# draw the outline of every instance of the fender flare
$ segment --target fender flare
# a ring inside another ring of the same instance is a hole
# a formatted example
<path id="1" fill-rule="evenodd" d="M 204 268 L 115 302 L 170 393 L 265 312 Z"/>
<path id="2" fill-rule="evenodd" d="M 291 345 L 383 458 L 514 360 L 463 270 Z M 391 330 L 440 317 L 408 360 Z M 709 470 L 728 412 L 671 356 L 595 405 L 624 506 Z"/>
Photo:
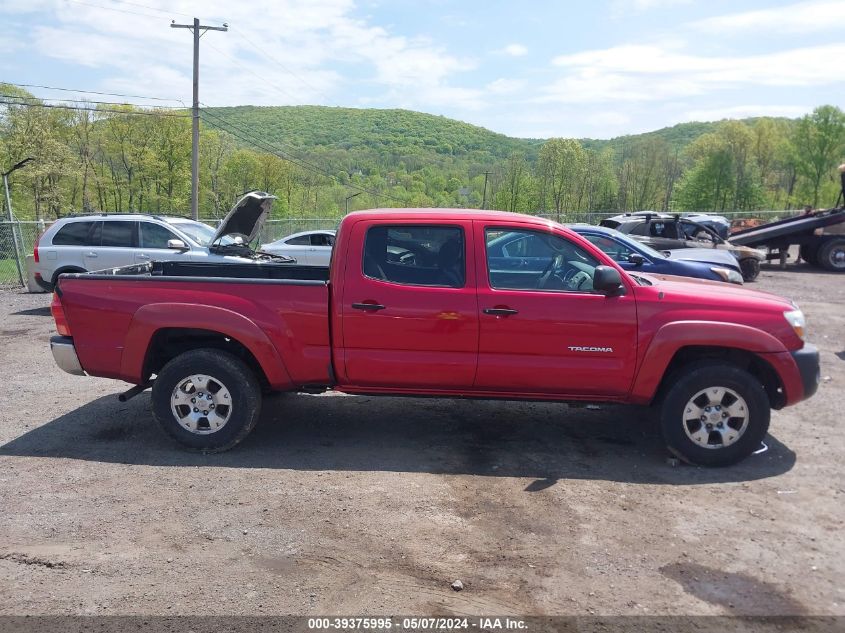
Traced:
<path id="1" fill-rule="evenodd" d="M 142 381 L 143 368 L 152 338 L 158 330 L 173 328 L 200 329 L 220 333 L 242 344 L 257 360 L 273 389 L 286 389 L 293 385 L 281 356 L 264 331 L 250 319 L 236 312 L 216 306 L 176 303 L 145 304 L 133 314 L 126 336 L 121 361 L 121 378 L 137 384 Z"/>
<path id="2" fill-rule="evenodd" d="M 694 346 L 716 347 L 740 350 L 754 354 L 767 354 L 785 352 L 786 348 L 777 338 L 762 330 L 741 324 L 707 321 L 688 320 L 669 323 L 659 328 L 650 342 L 641 359 L 631 394 L 631 401 L 638 404 L 647 404 L 652 400 L 672 359 L 680 348 Z"/>

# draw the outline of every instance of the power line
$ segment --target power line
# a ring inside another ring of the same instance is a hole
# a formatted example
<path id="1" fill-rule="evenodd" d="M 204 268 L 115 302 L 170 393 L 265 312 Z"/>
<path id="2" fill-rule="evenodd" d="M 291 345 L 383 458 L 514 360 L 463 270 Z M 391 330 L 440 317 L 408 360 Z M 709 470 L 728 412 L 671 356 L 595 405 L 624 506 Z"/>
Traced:
<path id="1" fill-rule="evenodd" d="M 212 125 L 224 130 L 243 141 L 256 144 L 278 157 L 304 168 L 321 174 L 343 186 L 377 197 L 391 199 L 404 205 L 405 201 L 390 194 L 376 192 L 351 183 L 343 183 L 339 181 L 336 175 L 314 164 L 297 157 L 291 157 L 271 143 L 257 137 L 240 127 L 216 115 L 210 113 L 207 109 L 202 109 L 203 113 L 224 122 L 223 124 L 216 124 L 212 121 L 207 121 Z M 226 129 L 227 125 L 238 130 L 250 138 L 245 138 L 230 129 Z"/>
<path id="2" fill-rule="evenodd" d="M 211 44 L 207 43 L 208 46 L 243 70 L 251 74 L 263 82 L 263 88 L 269 88 L 286 97 L 294 101 L 298 100 L 293 95 L 278 87 L 270 80 L 264 77 L 239 61 Z"/>
<path id="3" fill-rule="evenodd" d="M 247 143 L 256 145 L 274 155 L 305 169 L 318 173 L 334 181 L 338 184 L 367 194 L 377 198 L 383 198 L 395 201 L 404 205 L 405 201 L 390 194 L 373 191 L 352 183 L 341 183 L 336 175 L 314 164 L 297 157 L 292 157 L 269 142 L 259 138 L 240 127 L 227 121 L 216 115 L 210 113 L 205 107 L 201 113 L 224 123 L 216 123 L 207 119 L 207 123 L 232 135 Z M 239 130 L 241 134 L 234 132 L 232 128 Z"/>
<path id="4" fill-rule="evenodd" d="M 135 116 L 151 116 L 181 118 L 190 118 L 189 114 L 181 114 L 157 112 L 139 111 L 129 111 L 112 109 L 77 106 L 70 106 L 55 104 L 34 103 L 23 101 L 16 102 L 4 101 L 0 101 L 0 105 L 24 106 L 28 107 L 51 108 L 80 111 L 89 111 L 101 113 L 111 113 L 120 115 Z"/>
<path id="5" fill-rule="evenodd" d="M 265 58 L 278 66 L 283 70 L 297 79 L 304 85 L 325 98 L 330 103 L 337 106 L 340 105 L 329 99 L 327 94 L 312 85 L 299 75 L 265 51 L 254 44 L 248 36 L 232 25 L 231 30 L 244 40 L 252 48 Z"/>
<path id="6" fill-rule="evenodd" d="M 80 5 L 106 10 L 128 14 L 151 18 L 158 19 L 162 19 L 159 15 L 128 10 L 115 7 L 107 6 L 86 2 L 79 0 L 67 0 L 65 1 Z"/>
<path id="7" fill-rule="evenodd" d="M 151 107 L 141 104 L 126 102 L 122 102 L 100 101 L 84 99 L 65 99 L 46 97 L 43 99 L 51 101 L 56 101 L 74 103 L 125 106 L 129 106 L 142 108 Z M 4 94 L 0 94 L 0 97 L 11 98 L 25 100 L 43 100 L 38 97 L 29 97 L 18 95 Z M 158 109 L 186 110 L 185 106 L 154 106 Z"/>
<path id="8" fill-rule="evenodd" d="M 169 101 L 183 103 L 180 99 L 165 98 L 140 95 L 116 93 L 65 88 L 42 85 L 26 84 L 19 84 L 11 82 L 0 81 L 0 84 L 6 84 L 23 88 L 35 88 L 58 91 L 86 94 L 91 94 L 103 96 L 113 96 L 125 98 L 137 98 L 156 101 Z"/>
<path id="9" fill-rule="evenodd" d="M 271 143 L 253 135 L 252 133 L 236 125 L 217 115 L 213 114 L 204 108 L 202 114 L 222 122 L 217 124 L 213 121 L 206 121 L 210 124 L 222 129 L 248 143 L 254 143 L 265 148 L 270 148 L 271 152 L 283 159 L 325 176 L 336 180 L 334 174 L 316 165 L 304 160 L 286 153 Z M 239 131 L 250 138 L 245 138 L 231 131 L 231 128 Z"/>

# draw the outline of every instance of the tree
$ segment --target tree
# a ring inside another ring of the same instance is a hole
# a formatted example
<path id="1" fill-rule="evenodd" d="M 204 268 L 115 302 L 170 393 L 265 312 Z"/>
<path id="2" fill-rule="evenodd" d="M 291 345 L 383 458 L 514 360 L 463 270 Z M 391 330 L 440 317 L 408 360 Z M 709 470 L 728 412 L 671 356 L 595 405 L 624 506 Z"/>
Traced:
<path id="1" fill-rule="evenodd" d="M 562 210 L 567 209 L 573 209 L 576 201 L 577 185 L 581 182 L 586 160 L 585 152 L 580 142 L 574 139 L 555 138 L 546 142 L 540 150 L 538 161 L 538 172 L 541 185 L 541 204 L 543 209 L 547 208 L 549 200 L 560 221 Z"/>
<path id="2" fill-rule="evenodd" d="M 835 106 L 825 105 L 817 108 L 810 114 L 799 119 L 792 139 L 795 149 L 796 166 L 798 173 L 808 181 L 812 197 L 812 206 L 818 206 L 822 181 L 827 176 L 831 176 L 835 167 L 841 161 L 845 139 L 845 113 Z"/>

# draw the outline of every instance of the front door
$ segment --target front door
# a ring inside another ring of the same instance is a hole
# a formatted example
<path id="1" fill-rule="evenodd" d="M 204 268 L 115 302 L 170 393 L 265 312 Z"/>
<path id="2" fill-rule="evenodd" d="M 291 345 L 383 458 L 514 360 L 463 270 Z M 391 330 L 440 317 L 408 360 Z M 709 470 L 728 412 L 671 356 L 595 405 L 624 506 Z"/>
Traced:
<path id="1" fill-rule="evenodd" d="M 406 224 L 386 221 L 362 221 L 353 226 L 344 264 L 346 268 L 341 310 L 342 324 L 339 343 L 343 350 L 344 382 L 354 386 L 399 388 L 426 390 L 471 388 L 476 368 L 478 341 L 478 322 L 474 262 L 466 253 L 472 253 L 472 225 L 470 221 L 442 223 L 429 219 Z"/>
<path id="2" fill-rule="evenodd" d="M 539 230 L 476 221 L 474 238 L 486 246 L 479 250 L 478 272 L 479 338 L 479 358 L 475 386 L 479 390 L 577 397 L 583 395 L 621 396 L 630 389 L 636 363 L 637 323 L 635 300 L 629 288 L 620 296 L 609 296 L 592 290 L 592 278 L 596 265 L 609 263 L 553 229 Z"/>
<path id="3" fill-rule="evenodd" d="M 169 240 L 177 240 L 184 241 L 166 227 L 149 221 L 140 221 L 139 226 L 139 247 L 135 255 L 135 261 L 140 264 L 155 261 L 159 261 L 189 259 L 190 252 L 187 248 L 183 250 L 171 249 L 167 246 Z"/>

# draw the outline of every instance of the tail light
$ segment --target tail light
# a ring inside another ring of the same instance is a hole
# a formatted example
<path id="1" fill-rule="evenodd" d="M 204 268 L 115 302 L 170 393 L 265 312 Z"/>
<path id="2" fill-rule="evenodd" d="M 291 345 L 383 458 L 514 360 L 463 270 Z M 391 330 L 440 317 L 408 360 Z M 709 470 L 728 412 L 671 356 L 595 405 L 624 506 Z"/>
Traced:
<path id="1" fill-rule="evenodd" d="M 39 243 L 41 238 L 43 234 L 39 234 L 35 241 L 33 255 L 34 263 L 40 263 L 39 254 Z"/>
<path id="2" fill-rule="evenodd" d="M 63 308 L 61 301 L 58 294 L 54 293 L 50 307 L 52 315 L 55 321 L 58 334 L 64 336 L 71 336 L 71 332 Z"/>

